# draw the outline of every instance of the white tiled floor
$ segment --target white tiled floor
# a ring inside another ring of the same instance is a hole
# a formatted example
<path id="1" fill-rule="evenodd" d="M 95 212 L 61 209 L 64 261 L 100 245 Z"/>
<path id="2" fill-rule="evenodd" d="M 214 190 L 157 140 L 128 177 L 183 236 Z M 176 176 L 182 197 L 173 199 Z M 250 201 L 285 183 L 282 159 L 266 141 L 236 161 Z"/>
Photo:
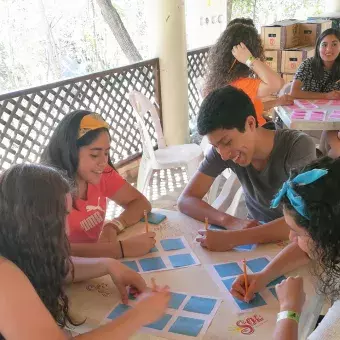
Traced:
<path id="1" fill-rule="evenodd" d="M 174 210 L 176 206 L 177 199 L 184 188 L 188 181 L 187 173 L 185 168 L 174 168 L 176 169 L 159 170 L 154 172 L 150 182 L 147 194 L 147 197 L 150 201 L 154 209 L 155 208 L 162 208 L 170 210 Z M 122 208 L 116 205 L 114 202 L 110 201 L 108 205 L 107 214 L 107 219 L 117 216 L 122 212 Z M 127 180 L 134 186 L 136 186 L 136 178 L 128 178 Z"/>

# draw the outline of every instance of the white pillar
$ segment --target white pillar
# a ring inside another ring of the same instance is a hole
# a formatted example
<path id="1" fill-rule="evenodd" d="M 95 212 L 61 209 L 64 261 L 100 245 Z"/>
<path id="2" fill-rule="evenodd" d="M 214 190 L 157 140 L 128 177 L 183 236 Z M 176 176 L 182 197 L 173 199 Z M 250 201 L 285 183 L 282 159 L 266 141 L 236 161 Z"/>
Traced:
<path id="1" fill-rule="evenodd" d="M 326 11 L 327 13 L 334 12 L 340 12 L 340 0 L 326 0 Z"/>
<path id="2" fill-rule="evenodd" d="M 160 68 L 162 107 L 163 126 L 166 143 L 170 145 L 187 143 L 189 138 L 188 115 L 188 92 L 187 59 L 186 33 L 185 22 L 185 0 L 155 0 L 152 2 L 155 7 L 153 10 L 154 14 L 154 30 L 156 54 L 160 60 Z"/>

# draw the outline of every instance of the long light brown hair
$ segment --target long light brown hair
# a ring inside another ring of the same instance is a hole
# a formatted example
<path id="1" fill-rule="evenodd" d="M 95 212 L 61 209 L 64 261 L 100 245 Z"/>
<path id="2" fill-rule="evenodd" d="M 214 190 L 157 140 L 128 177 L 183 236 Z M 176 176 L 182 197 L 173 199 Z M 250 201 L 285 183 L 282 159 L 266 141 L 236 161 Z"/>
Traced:
<path id="1" fill-rule="evenodd" d="M 65 278 L 71 267 L 69 257 L 69 243 L 66 235 L 65 228 L 67 210 L 65 198 L 70 189 L 68 182 L 59 172 L 49 167 L 37 164 L 20 164 L 12 167 L 1 175 L 0 180 L 0 255 L 16 264 L 27 276 L 41 299 L 58 324 L 63 328 L 67 321 L 71 321 L 68 311 L 68 299 L 64 291 Z"/>

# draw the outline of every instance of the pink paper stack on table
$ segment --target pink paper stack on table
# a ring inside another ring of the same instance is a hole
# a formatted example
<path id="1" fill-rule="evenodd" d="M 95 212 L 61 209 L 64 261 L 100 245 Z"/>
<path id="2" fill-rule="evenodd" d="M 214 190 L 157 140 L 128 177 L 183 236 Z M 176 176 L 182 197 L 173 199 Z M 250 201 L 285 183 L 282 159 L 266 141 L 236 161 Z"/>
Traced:
<path id="1" fill-rule="evenodd" d="M 302 108 L 307 109 L 313 109 L 318 108 L 318 105 L 317 105 L 313 103 L 308 100 L 305 100 L 301 99 L 299 100 L 294 100 L 294 104 L 295 104 Z"/>
<path id="2" fill-rule="evenodd" d="M 335 121 L 333 120 L 337 121 L 340 120 L 340 110 L 335 110 L 328 116 L 328 120 L 331 121 Z"/>
<path id="3" fill-rule="evenodd" d="M 326 113 L 325 111 L 317 110 L 312 110 L 310 116 L 310 120 L 317 121 L 323 121 L 325 117 L 325 113 Z"/>
<path id="4" fill-rule="evenodd" d="M 301 120 L 305 119 L 307 112 L 308 111 L 300 109 L 297 109 L 293 110 L 291 115 L 291 119 L 297 120 Z"/>
<path id="5" fill-rule="evenodd" d="M 318 105 L 315 104 L 310 102 L 310 103 L 303 104 L 303 108 L 309 109 L 313 109 L 318 108 Z"/>
<path id="6" fill-rule="evenodd" d="M 330 105 L 333 106 L 340 106 L 340 100 L 331 100 L 331 101 Z"/>
<path id="7" fill-rule="evenodd" d="M 319 105 L 329 105 L 331 104 L 331 100 L 323 99 L 318 99 L 320 100 L 316 100 L 315 99 L 314 104 Z"/>

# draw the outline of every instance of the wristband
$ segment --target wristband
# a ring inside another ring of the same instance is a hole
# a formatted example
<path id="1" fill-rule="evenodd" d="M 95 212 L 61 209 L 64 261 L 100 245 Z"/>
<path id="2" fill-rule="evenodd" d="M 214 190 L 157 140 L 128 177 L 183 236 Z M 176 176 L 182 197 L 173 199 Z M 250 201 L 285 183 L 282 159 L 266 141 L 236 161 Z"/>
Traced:
<path id="1" fill-rule="evenodd" d="M 284 319 L 290 319 L 296 321 L 298 323 L 299 323 L 300 315 L 297 313 L 293 311 L 283 311 L 277 314 L 277 322 Z"/>
<path id="2" fill-rule="evenodd" d="M 120 232 L 124 230 L 125 229 L 125 225 L 124 227 L 123 223 L 116 219 L 114 219 L 112 220 L 107 223 L 111 223 L 117 226 L 117 227 Z"/>
<path id="3" fill-rule="evenodd" d="M 253 68 L 253 64 L 255 60 L 257 60 L 256 58 L 251 55 L 247 60 L 245 63 L 251 70 Z"/>

